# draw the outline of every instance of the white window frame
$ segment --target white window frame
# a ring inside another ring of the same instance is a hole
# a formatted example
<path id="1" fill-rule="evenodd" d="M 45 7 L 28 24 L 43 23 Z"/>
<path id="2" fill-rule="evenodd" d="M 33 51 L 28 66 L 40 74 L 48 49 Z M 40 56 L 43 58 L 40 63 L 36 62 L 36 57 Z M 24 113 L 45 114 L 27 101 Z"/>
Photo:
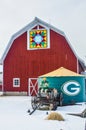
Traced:
<path id="1" fill-rule="evenodd" d="M 31 31 L 31 30 L 35 30 L 35 29 L 30 28 L 29 30 L 27 31 L 27 50 L 49 49 L 50 48 L 50 29 L 47 27 L 41 24 L 38 25 L 38 24 L 35 24 L 33 28 L 36 26 L 39 26 L 40 25 L 44 27 L 43 29 L 39 29 L 39 30 L 43 30 L 46 29 L 47 30 L 47 42 L 48 42 L 48 45 L 47 48 L 30 48 L 29 45 L 30 44 L 29 41 L 31 40 L 29 38 L 31 37 L 29 36 L 29 31 Z M 36 30 L 37 30 L 37 29 Z"/>
<path id="2" fill-rule="evenodd" d="M 13 78 L 13 87 L 20 87 L 20 78 Z M 18 82 L 18 84 L 15 83 Z"/>

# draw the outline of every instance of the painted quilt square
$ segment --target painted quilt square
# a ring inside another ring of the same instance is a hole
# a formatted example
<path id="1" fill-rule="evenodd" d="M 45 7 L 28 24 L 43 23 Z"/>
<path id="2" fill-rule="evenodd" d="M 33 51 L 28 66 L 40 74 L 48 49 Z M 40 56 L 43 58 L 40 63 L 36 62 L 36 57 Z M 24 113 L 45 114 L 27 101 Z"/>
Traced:
<path id="1" fill-rule="evenodd" d="M 41 48 L 47 48 L 48 45 L 47 40 L 47 30 L 43 29 L 45 30 L 32 30 L 28 33 L 30 33 L 30 46 L 29 44 L 30 49 Z"/>

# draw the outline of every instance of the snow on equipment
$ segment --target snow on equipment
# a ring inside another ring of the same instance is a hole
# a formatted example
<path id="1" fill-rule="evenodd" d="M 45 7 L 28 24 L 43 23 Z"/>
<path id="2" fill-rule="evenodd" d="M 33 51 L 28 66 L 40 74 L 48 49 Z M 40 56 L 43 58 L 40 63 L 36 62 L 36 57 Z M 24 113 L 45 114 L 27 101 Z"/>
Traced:
<path id="1" fill-rule="evenodd" d="M 62 93 L 59 94 L 55 88 L 53 89 L 54 88 L 49 88 L 45 89 L 39 88 L 38 94 L 36 96 L 32 96 L 31 100 L 31 104 L 33 109 L 33 111 L 29 113 L 31 115 L 34 111 L 38 109 L 41 110 L 56 110 L 57 108 L 57 106 L 62 106 L 62 102 L 63 96 L 62 98 Z"/>

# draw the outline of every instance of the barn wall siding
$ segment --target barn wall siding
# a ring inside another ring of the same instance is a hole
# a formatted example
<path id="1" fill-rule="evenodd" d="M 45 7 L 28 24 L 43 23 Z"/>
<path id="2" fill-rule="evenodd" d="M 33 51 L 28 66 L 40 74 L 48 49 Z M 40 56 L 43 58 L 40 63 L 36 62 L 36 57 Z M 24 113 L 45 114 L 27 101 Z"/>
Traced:
<path id="1" fill-rule="evenodd" d="M 27 32 L 26 32 L 20 36 L 16 39 L 14 41 L 4 61 L 4 91 L 28 91 L 28 78 L 35 78 L 39 76 L 54 70 L 62 66 L 73 71 L 77 72 L 77 59 L 67 42 L 65 38 L 61 35 L 51 30 L 50 31 L 50 49 L 27 50 Z M 19 88 L 17 88 L 13 87 L 13 78 L 20 78 L 21 83 Z"/>

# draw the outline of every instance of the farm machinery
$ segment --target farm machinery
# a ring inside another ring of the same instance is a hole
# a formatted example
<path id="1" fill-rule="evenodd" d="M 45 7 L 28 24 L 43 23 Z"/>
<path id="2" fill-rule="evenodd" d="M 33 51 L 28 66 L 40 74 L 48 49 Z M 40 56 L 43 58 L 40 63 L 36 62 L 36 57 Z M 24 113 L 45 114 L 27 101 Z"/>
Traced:
<path id="1" fill-rule="evenodd" d="M 63 98 L 62 93 L 58 93 L 57 89 L 53 88 L 49 88 L 45 90 L 44 90 L 41 88 L 39 88 L 38 94 L 36 96 L 32 96 L 31 99 L 31 105 L 33 109 L 32 112 L 28 113 L 31 115 L 35 110 L 39 109 L 40 110 L 44 110 L 42 109 L 47 108 L 49 110 L 56 110 L 58 106 L 62 106 L 62 102 Z"/>

